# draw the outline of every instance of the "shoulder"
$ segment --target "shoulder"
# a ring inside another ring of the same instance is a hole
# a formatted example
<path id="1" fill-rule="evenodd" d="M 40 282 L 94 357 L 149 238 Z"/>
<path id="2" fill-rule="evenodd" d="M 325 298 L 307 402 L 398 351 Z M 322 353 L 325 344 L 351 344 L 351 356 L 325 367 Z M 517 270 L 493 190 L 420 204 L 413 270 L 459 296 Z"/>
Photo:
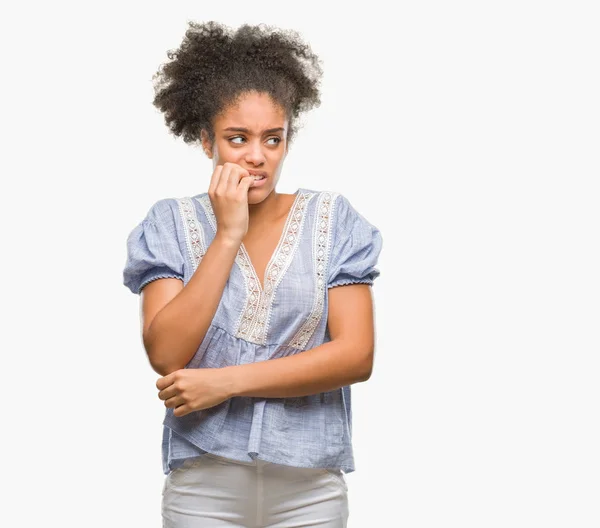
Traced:
<path id="1" fill-rule="evenodd" d="M 199 212 L 203 209 L 213 210 L 207 192 L 197 194 L 185 196 L 162 198 L 153 203 L 148 212 L 146 218 L 153 223 L 161 223 L 167 225 L 175 225 L 186 224 L 186 219 L 195 218 L 200 221 L 202 217 Z"/>
<path id="2" fill-rule="evenodd" d="M 201 192 L 203 193 L 196 194 L 190 197 L 182 198 L 179 199 L 179 203 L 185 208 L 186 205 L 192 205 L 196 210 L 200 209 L 200 210 L 204 209 L 207 214 L 210 212 L 212 216 L 212 204 L 208 192 Z"/>
<path id="3" fill-rule="evenodd" d="M 208 196 L 208 192 L 205 192 L 201 193 L 191 196 L 191 199 L 196 200 L 201 200 Z"/>
<path id="4" fill-rule="evenodd" d="M 156 200 L 149 208 L 146 215 L 145 220 L 157 224 L 161 223 L 172 224 L 176 216 L 178 209 L 179 198 L 169 197 Z"/>
<path id="5" fill-rule="evenodd" d="M 321 203 L 329 206 L 328 208 L 333 218 L 333 225 L 337 226 L 359 218 L 365 220 L 354 206 L 349 198 L 344 193 L 334 190 L 320 190 L 315 192 L 319 195 Z"/>
<path id="6" fill-rule="evenodd" d="M 331 207 L 331 222 L 333 237 L 338 241 L 348 237 L 356 239 L 360 238 L 369 239 L 379 237 L 379 229 L 359 210 L 361 206 L 356 204 L 354 199 L 342 193 L 333 191 L 333 192 L 328 191 L 332 194 Z"/>
<path id="7" fill-rule="evenodd" d="M 324 189 L 319 190 L 305 189 L 304 191 L 312 194 L 316 194 L 322 201 L 326 201 L 330 203 L 334 206 L 351 207 L 350 201 L 346 195 L 339 191 L 333 190 Z"/>
<path id="8" fill-rule="evenodd" d="M 301 188 L 298 192 L 306 195 L 310 197 L 313 204 L 316 203 L 321 204 L 322 207 L 328 208 L 334 207 L 340 202 L 346 200 L 346 199 L 341 193 L 334 190 L 312 189 Z"/>
<path id="9" fill-rule="evenodd" d="M 320 196 L 321 197 L 331 197 L 338 196 L 341 194 L 338 192 L 333 190 L 321 189 L 317 189 L 301 188 L 300 187 L 299 192 L 307 194 L 316 195 Z"/>
<path id="10" fill-rule="evenodd" d="M 314 213 L 325 219 L 329 218 L 331 229 L 334 232 L 354 222 L 359 219 L 364 221 L 365 220 L 362 216 L 352 204 L 347 196 L 341 192 L 335 190 L 321 189 L 301 189 L 298 191 L 311 197 Z"/>

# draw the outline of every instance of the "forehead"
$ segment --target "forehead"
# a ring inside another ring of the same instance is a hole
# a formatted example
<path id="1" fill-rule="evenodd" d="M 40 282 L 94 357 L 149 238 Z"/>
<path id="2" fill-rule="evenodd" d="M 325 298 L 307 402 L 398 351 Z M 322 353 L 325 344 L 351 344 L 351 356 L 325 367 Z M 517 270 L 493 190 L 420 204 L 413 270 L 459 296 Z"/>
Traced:
<path id="1" fill-rule="evenodd" d="M 286 128 L 286 116 L 284 108 L 273 100 L 268 94 L 255 92 L 250 92 L 241 96 L 234 104 L 229 106 L 215 118 L 215 128 L 224 128 L 232 126 L 248 128 L 253 131 L 258 131 L 271 128 L 282 127 Z"/>

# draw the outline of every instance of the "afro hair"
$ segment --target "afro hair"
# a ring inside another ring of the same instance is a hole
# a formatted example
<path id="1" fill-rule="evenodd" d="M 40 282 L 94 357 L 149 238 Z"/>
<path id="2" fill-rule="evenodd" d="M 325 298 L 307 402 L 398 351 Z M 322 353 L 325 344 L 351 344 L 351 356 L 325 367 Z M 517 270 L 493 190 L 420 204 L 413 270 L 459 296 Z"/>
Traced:
<path id="1" fill-rule="evenodd" d="M 153 103 L 164 115 L 166 124 L 175 136 L 181 136 L 186 143 L 200 143 L 202 129 L 207 131 L 210 141 L 214 141 L 213 119 L 247 92 L 254 91 L 267 94 L 285 110 L 289 122 L 287 142 L 291 142 L 297 130 L 297 119 L 300 114 L 320 105 L 319 85 L 322 73 L 320 61 L 296 31 L 276 29 L 262 24 L 253 26 L 245 24 L 235 31 L 214 21 L 199 23 L 188 21 L 189 27 L 179 48 L 166 52 L 170 61 L 161 65 L 153 77 L 155 95 Z"/>

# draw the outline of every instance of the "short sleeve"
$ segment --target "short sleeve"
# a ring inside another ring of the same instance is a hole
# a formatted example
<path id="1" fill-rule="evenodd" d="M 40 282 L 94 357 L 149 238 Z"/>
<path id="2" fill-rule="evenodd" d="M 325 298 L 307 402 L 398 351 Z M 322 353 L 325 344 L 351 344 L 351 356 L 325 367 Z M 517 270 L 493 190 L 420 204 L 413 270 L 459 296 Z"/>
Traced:
<path id="1" fill-rule="evenodd" d="M 162 278 L 177 278 L 183 280 L 184 274 L 184 259 L 178 241 L 173 211 L 166 198 L 155 203 L 150 209 L 146 216 L 128 235 L 126 243 L 127 253 L 126 261 L 123 271 L 123 284 L 135 294 L 140 294 L 143 287 L 152 281 Z"/>
<path id="2" fill-rule="evenodd" d="M 377 264 L 382 247 L 382 237 L 380 231 L 366 220 L 350 203 L 346 197 L 340 194 L 334 203 L 333 218 L 332 249 L 330 255 L 327 287 L 331 288 L 336 286 L 361 283 L 372 285 L 374 281 L 380 274 Z"/>

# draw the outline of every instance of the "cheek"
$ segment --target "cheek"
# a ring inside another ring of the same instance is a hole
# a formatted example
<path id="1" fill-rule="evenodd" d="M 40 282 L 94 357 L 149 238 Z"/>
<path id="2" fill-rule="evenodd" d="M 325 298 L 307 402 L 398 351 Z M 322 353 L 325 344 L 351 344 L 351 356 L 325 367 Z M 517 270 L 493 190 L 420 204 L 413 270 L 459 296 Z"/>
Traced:
<path id="1" fill-rule="evenodd" d="M 216 148 L 214 152 L 215 163 L 221 165 L 227 162 L 235 163 L 239 164 L 243 157 L 242 149 L 237 149 L 231 146 L 226 142 L 224 143 L 217 143 Z"/>
<path id="2" fill-rule="evenodd" d="M 266 155 L 270 162 L 275 165 L 280 165 L 278 164 L 284 163 L 283 162 L 285 158 L 285 152 L 282 150 L 279 150 L 275 151 L 269 151 Z"/>

